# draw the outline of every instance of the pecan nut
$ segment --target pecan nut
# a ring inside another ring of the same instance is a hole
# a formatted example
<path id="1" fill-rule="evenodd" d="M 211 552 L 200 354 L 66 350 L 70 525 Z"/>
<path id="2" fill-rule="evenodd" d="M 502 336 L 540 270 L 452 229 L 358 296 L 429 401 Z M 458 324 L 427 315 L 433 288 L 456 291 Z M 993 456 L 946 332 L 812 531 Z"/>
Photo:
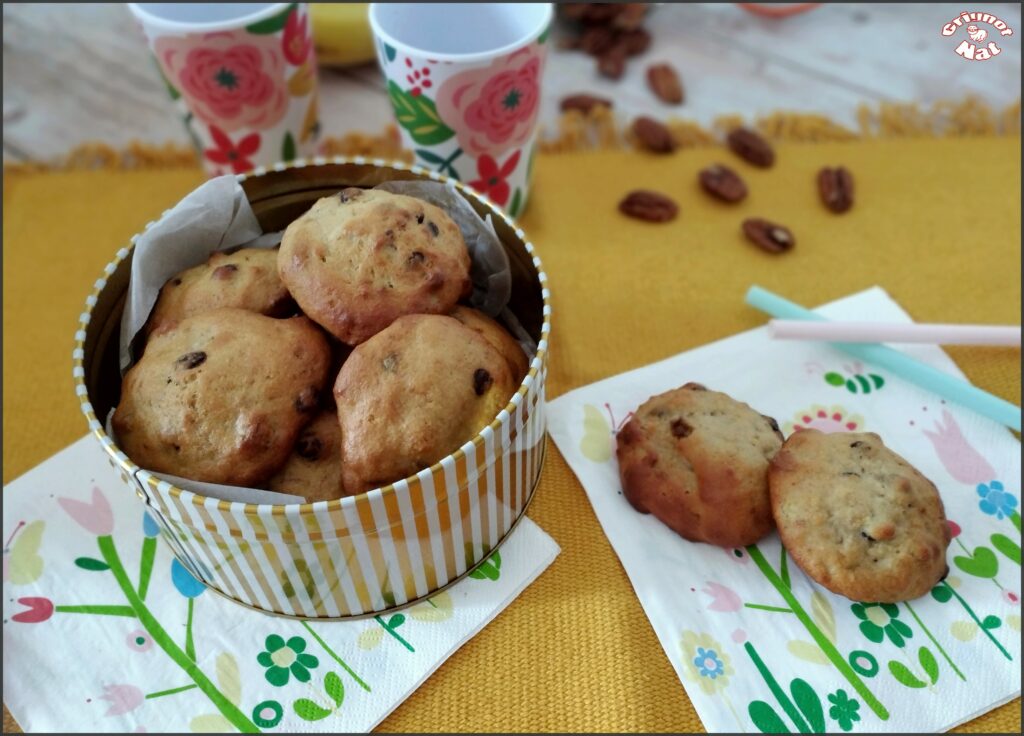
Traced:
<path id="1" fill-rule="evenodd" d="M 624 214 L 631 217 L 649 222 L 663 223 L 673 220 L 678 215 L 678 205 L 670 198 L 660 193 L 648 190 L 633 190 L 619 203 L 619 210 Z"/>
<path id="2" fill-rule="evenodd" d="M 716 164 L 699 171 L 699 182 L 705 191 L 716 198 L 729 203 L 736 203 L 744 199 L 748 192 L 745 182 L 735 171 L 721 164 Z"/>
<path id="3" fill-rule="evenodd" d="M 742 228 L 745 235 L 750 241 L 765 251 L 772 253 L 781 253 L 791 250 L 795 245 L 795 238 L 790 230 L 785 227 L 761 218 L 748 218 L 742 224 Z"/>
<path id="4" fill-rule="evenodd" d="M 576 110 L 584 114 L 589 114 L 594 108 L 602 106 L 610 108 L 614 105 L 610 99 L 583 93 L 569 96 L 562 99 L 560 103 L 560 111 L 565 112 L 571 110 Z"/>
<path id="5" fill-rule="evenodd" d="M 775 156 L 773 148 L 762 136 L 747 128 L 740 127 L 732 130 L 727 137 L 727 145 L 734 153 L 753 165 L 764 168 L 770 167 L 774 164 Z"/>
<path id="6" fill-rule="evenodd" d="M 819 171 L 817 180 L 819 191 L 822 201 L 827 208 L 834 213 L 844 213 L 853 206 L 854 183 L 852 175 L 845 167 L 840 166 L 835 168 L 825 167 Z"/>
<path id="7" fill-rule="evenodd" d="M 682 103 L 684 99 L 683 87 L 678 75 L 674 68 L 668 64 L 663 63 L 650 66 L 647 70 L 647 80 L 648 84 L 656 96 L 664 102 L 677 105 Z"/>
<path id="8" fill-rule="evenodd" d="M 676 148 L 676 143 L 670 131 L 665 125 L 651 117 L 642 116 L 633 121 L 632 132 L 641 146 L 646 150 L 657 153 L 672 153 Z"/>

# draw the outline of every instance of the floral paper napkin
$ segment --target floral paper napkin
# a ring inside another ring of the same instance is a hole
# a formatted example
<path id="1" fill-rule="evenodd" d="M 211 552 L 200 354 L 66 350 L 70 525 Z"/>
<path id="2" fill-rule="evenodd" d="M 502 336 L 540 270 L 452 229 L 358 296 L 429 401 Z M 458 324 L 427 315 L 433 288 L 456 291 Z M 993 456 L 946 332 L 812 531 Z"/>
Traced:
<path id="1" fill-rule="evenodd" d="M 370 730 L 410 694 L 459 647 L 495 617 L 552 562 L 559 551 L 557 544 L 527 517 L 479 570 L 455 586 L 403 611 L 350 622 L 296 621 L 249 610 L 206 589 L 178 564 L 159 537 L 156 525 L 112 470 L 97 442 L 88 435 L 3 489 L 3 585 L 4 701 L 25 731 L 92 732 L 196 731 L 358 732 Z"/>
<path id="2" fill-rule="evenodd" d="M 666 653 L 708 731 L 819 732 L 911 732 L 947 730 L 1020 694 L 1021 673 L 1020 600 L 1020 443 L 1005 428 L 821 344 L 771 340 L 763 327 L 567 393 L 549 404 L 549 431 L 583 486 Z M 647 397 L 694 380 L 728 393 L 778 420 L 786 434 L 810 427 L 827 432 L 872 431 L 937 483 L 954 537 L 948 552 L 951 575 L 921 599 L 895 604 L 855 603 L 813 584 L 786 555 L 775 534 L 745 549 L 724 549 L 685 541 L 651 516 L 638 514 L 623 497 L 614 454 L 614 433 Z M 828 318 L 910 322 L 910 318 L 878 287 L 821 308 Z M 962 375 L 945 353 L 935 346 L 916 346 L 905 351 L 947 372 Z"/>

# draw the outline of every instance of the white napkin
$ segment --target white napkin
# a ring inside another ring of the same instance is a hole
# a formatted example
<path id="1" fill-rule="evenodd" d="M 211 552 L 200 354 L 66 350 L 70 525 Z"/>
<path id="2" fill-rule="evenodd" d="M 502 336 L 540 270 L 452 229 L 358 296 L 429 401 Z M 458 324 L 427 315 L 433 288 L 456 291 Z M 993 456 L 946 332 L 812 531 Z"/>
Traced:
<path id="1" fill-rule="evenodd" d="M 1019 516 L 1020 443 L 1005 428 L 901 380 L 865 366 L 822 344 L 772 340 L 763 327 L 567 393 L 549 404 L 549 431 L 581 482 L 671 662 L 708 731 L 945 731 L 1020 694 L 1021 678 Z M 874 431 L 937 484 L 956 535 L 948 552 L 951 576 L 930 595 L 897 606 L 857 605 L 812 583 L 793 562 L 786 562 L 776 533 L 747 550 L 727 550 L 686 541 L 651 516 L 636 513 L 622 495 L 614 453 L 614 431 L 647 397 L 694 380 L 726 392 L 778 420 L 787 436 L 797 424 L 832 431 Z M 912 321 L 885 292 L 877 287 L 823 307 L 820 312 L 833 319 Z M 945 353 L 935 346 L 915 346 L 905 352 L 943 370 L 962 375 Z"/>
<path id="2" fill-rule="evenodd" d="M 87 436 L 4 488 L 3 699 L 18 722 L 27 732 L 228 731 L 251 728 L 280 732 L 360 732 L 372 729 L 442 664 L 456 649 L 482 629 L 553 561 L 560 548 L 527 517 L 481 571 L 425 602 L 397 613 L 351 622 L 301 622 L 250 611 L 203 588 L 176 563 L 141 506 L 113 472 L 96 440 Z M 109 530 L 130 589 L 146 588 L 144 608 L 152 621 L 133 615 L 125 592 L 106 562 L 102 542 Z M 160 632 L 187 661 L 191 652 L 208 694 L 162 646 Z M 146 556 L 154 557 L 149 585 L 139 583 Z"/>

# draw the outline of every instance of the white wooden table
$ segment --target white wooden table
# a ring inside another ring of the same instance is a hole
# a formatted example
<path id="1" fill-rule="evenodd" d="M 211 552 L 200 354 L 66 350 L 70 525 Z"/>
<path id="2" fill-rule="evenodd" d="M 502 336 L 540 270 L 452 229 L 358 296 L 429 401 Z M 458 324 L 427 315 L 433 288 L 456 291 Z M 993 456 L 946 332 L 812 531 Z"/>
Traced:
<path id="1" fill-rule="evenodd" d="M 971 93 L 998 109 L 1019 98 L 1021 89 L 1020 4 L 986 3 L 982 8 L 1003 18 L 1017 33 L 1000 40 L 1003 53 L 987 62 L 968 62 L 953 53 L 957 42 L 941 35 L 940 28 L 965 8 L 960 4 L 830 5 L 780 21 L 755 17 L 730 4 L 661 5 L 653 10 L 648 25 L 655 39 L 645 56 L 632 60 L 623 78 L 615 83 L 597 76 L 593 59 L 577 52 L 555 51 L 549 58 L 541 123 L 551 124 L 558 115 L 558 99 L 573 92 L 588 91 L 613 98 L 623 119 L 642 112 L 662 117 L 677 115 L 706 124 L 720 114 L 737 113 L 749 116 L 780 110 L 824 113 L 842 124 L 853 125 L 856 107 L 861 102 L 958 100 Z M 3 4 L 3 103 L 5 160 L 52 159 L 84 141 L 103 141 L 119 147 L 131 141 L 189 143 L 127 7 L 119 4 Z M 322 120 L 327 135 L 355 130 L 378 132 L 392 117 L 379 72 L 372 64 L 346 69 L 320 69 Z M 653 98 L 644 81 L 644 67 L 660 59 L 673 63 L 682 74 L 687 96 L 684 106 L 670 109 Z"/>

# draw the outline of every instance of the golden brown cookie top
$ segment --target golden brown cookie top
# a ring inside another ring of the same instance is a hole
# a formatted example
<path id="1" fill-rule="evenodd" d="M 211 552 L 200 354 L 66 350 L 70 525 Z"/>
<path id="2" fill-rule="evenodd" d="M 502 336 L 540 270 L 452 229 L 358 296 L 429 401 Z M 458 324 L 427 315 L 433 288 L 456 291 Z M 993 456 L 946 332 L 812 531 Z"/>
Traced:
<path id="1" fill-rule="evenodd" d="M 497 417 L 518 387 L 504 358 L 482 336 L 450 317 L 438 315 L 412 315 L 399 318 L 390 326 L 354 349 L 337 377 L 334 388 L 342 434 L 342 477 L 346 494 L 360 493 L 400 480 L 434 464 L 463 445 Z"/>
<path id="2" fill-rule="evenodd" d="M 304 312 L 343 342 L 353 345 L 363 342 L 404 314 L 445 314 L 471 290 L 469 254 L 459 228 L 443 210 L 423 200 L 379 190 L 348 189 L 321 199 L 286 229 L 277 264 L 282 279 Z"/>
<path id="3" fill-rule="evenodd" d="M 875 433 L 822 433 L 815 430 L 800 430 L 792 434 L 773 461 L 769 476 L 772 507 L 782 540 L 793 559 L 813 579 L 830 590 L 854 600 L 870 602 L 894 602 L 913 599 L 929 591 L 947 572 L 945 553 L 950 537 L 940 496 L 934 485 L 903 458 L 885 446 L 881 438 Z"/>
<path id="4" fill-rule="evenodd" d="M 121 399 L 112 421 L 119 445 L 132 460 L 145 469 L 203 481 L 236 485 L 258 485 L 279 469 L 291 451 L 299 431 L 315 416 L 327 377 L 329 350 L 324 334 L 306 318 L 275 319 L 240 309 L 216 309 L 185 318 L 173 329 L 153 335 L 142 358 L 123 378 Z"/>
<path id="5" fill-rule="evenodd" d="M 336 499 L 342 497 L 340 442 L 340 429 L 337 414 L 333 410 L 323 411 L 300 433 L 292 451 L 284 465 L 268 482 L 266 486 L 269 490 L 303 496 L 309 503 Z"/>
<path id="6" fill-rule="evenodd" d="M 783 444 L 776 421 L 725 394 L 692 382 L 681 387 L 653 397 L 642 405 L 617 435 L 617 455 L 626 498 L 640 511 L 651 513 L 687 539 L 725 546 L 742 546 L 755 543 L 773 528 L 766 477 L 770 460 Z"/>
<path id="7" fill-rule="evenodd" d="M 479 310 L 461 305 L 457 305 L 450 315 L 461 323 L 477 332 L 496 348 L 508 362 L 513 376 L 518 383 L 522 381 L 529 369 L 529 360 L 521 345 L 502 325 Z"/>
<path id="8" fill-rule="evenodd" d="M 172 326 L 186 317 L 213 309 L 228 307 L 244 309 L 269 316 L 284 317 L 294 312 L 295 306 L 277 271 L 277 249 L 248 248 L 229 253 L 213 253 L 206 262 L 177 274 L 163 286 L 145 327 L 147 334 Z"/>

